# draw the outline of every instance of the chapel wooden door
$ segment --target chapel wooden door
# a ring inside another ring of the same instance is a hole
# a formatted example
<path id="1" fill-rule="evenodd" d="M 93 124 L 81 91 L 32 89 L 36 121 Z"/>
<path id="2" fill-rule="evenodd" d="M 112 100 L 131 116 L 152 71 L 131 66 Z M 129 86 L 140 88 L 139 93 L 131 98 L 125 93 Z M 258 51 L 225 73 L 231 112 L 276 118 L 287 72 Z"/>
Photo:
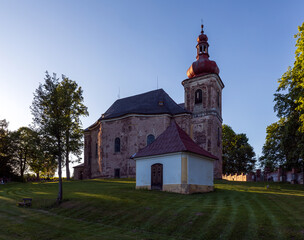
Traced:
<path id="1" fill-rule="evenodd" d="M 154 190 L 162 190 L 163 182 L 163 165 L 158 163 L 157 164 L 153 164 L 151 167 L 151 189 Z"/>

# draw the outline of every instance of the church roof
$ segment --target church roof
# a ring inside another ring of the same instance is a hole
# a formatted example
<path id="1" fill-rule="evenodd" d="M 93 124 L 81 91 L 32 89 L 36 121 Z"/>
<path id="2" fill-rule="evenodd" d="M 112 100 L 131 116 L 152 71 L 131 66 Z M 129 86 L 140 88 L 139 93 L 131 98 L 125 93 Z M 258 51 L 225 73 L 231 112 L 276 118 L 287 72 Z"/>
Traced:
<path id="1" fill-rule="evenodd" d="M 190 113 L 180 106 L 162 89 L 156 90 L 129 97 L 124 98 L 116 100 L 111 106 L 103 115 L 99 120 L 102 120 L 114 118 L 133 113 L 134 114 L 168 114 L 173 115 L 185 113 Z"/>
<path id="2" fill-rule="evenodd" d="M 173 120 L 170 126 L 149 145 L 142 149 L 132 156 L 132 158 L 146 157 L 149 156 L 158 155 L 177 152 L 190 152 L 210 158 L 214 159 L 218 159 L 217 157 L 208 152 L 202 148 L 191 139 Z"/>

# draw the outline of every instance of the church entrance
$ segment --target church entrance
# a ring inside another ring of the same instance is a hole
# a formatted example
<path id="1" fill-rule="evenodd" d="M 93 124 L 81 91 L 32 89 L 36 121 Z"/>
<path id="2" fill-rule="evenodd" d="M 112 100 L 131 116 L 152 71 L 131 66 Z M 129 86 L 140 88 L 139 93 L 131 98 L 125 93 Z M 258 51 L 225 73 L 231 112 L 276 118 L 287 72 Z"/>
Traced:
<path id="1" fill-rule="evenodd" d="M 157 164 L 153 164 L 151 167 L 151 189 L 154 190 L 162 190 L 163 180 L 163 165 L 158 163 Z"/>
<path id="2" fill-rule="evenodd" d="M 114 177 L 116 178 L 120 178 L 120 170 L 121 169 L 117 168 L 115 169 L 114 170 Z"/>

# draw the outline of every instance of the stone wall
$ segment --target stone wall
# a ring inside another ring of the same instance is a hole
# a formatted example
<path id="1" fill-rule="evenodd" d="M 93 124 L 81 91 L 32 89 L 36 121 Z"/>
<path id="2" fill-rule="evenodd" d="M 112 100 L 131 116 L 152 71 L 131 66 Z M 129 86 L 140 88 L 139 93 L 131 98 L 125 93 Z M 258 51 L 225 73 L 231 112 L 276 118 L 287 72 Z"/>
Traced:
<path id="1" fill-rule="evenodd" d="M 91 174 L 85 174 L 86 178 L 106 177 L 106 178 L 115 176 L 115 169 L 119 171 L 120 177 L 135 177 L 136 173 L 135 165 L 135 161 L 129 158 L 136 152 L 147 145 L 147 136 L 151 134 L 156 138 L 162 133 L 163 133 L 170 124 L 172 117 L 166 114 L 160 115 L 131 115 L 127 117 L 109 120 L 104 120 L 100 122 L 98 127 L 96 127 L 88 133 L 85 134 L 85 165 L 87 170 L 85 171 Z M 183 115 L 181 116 L 176 116 L 174 119 L 179 125 L 183 129 L 189 132 L 189 115 Z M 120 138 L 120 152 L 115 152 L 115 138 Z M 98 147 L 97 152 L 96 156 L 96 146 Z"/>
<path id="2" fill-rule="evenodd" d="M 214 161 L 214 178 L 221 178 L 222 174 L 222 100 L 222 90 L 223 86 L 219 77 L 215 73 L 183 81 L 183 83 L 185 90 L 185 108 L 192 113 L 192 119 L 190 125 L 190 135 L 194 141 L 200 145 L 203 148 L 219 158 L 219 160 Z M 195 103 L 195 94 L 198 89 L 202 90 L 202 103 Z"/>
<path id="3" fill-rule="evenodd" d="M 259 168 L 255 173 L 253 172 L 246 174 L 240 173 L 242 174 L 228 174 L 222 175 L 222 179 L 230 181 L 255 181 L 260 182 L 258 181 L 285 182 L 289 182 L 293 184 L 303 184 L 303 172 L 298 171 L 295 169 L 290 170 L 292 171 L 286 171 L 284 172 L 280 167 L 277 171 L 271 172 L 262 172 Z"/>

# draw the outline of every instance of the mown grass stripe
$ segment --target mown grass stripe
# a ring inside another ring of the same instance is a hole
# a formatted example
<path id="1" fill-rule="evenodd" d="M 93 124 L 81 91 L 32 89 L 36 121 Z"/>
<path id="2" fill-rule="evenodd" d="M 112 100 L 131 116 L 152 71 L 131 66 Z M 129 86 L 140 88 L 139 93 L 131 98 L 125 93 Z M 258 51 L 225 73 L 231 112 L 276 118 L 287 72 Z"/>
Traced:
<path id="1" fill-rule="evenodd" d="M 58 207 L 52 207 L 57 194 L 57 184 L 14 184 L 0 185 L 0 203 L 0 228 L 4 227 L 6 231 L 0 231 L 0 237 L 19 239 L 147 239 L 284 239 L 303 239 L 304 210 L 303 206 L 304 196 L 304 189 L 299 186 L 294 186 L 286 184 L 270 184 L 270 188 L 266 189 L 264 183 L 232 183 L 221 181 L 215 184 L 216 191 L 212 193 L 187 196 L 169 193 L 134 190 L 134 183 L 119 183 L 119 181 L 97 180 L 64 182 L 64 196 L 67 201 Z M 33 197 L 33 208 L 17 208 L 16 203 L 26 196 Z M 277 234 L 279 228 L 281 233 Z"/>
<path id="2" fill-rule="evenodd" d="M 255 213 L 255 209 L 253 205 L 246 201 L 252 197 L 249 196 L 253 194 L 251 193 L 245 193 L 246 197 L 246 198 L 243 200 L 247 202 L 244 205 L 247 211 L 247 216 L 248 214 L 247 221 L 247 228 L 244 234 L 244 239 L 250 239 L 255 240 L 253 239 L 258 239 L 258 237 L 257 232 L 258 234 L 257 218 Z M 245 220 L 244 222 L 246 222 Z"/>

